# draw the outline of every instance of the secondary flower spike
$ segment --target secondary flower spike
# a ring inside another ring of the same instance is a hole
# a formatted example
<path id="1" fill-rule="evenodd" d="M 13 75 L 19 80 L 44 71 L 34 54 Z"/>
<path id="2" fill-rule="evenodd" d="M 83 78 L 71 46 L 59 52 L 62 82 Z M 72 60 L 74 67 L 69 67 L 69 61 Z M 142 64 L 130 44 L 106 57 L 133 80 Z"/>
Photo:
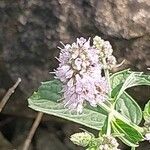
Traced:
<path id="1" fill-rule="evenodd" d="M 58 59 L 60 63 L 59 66 L 55 72 L 56 78 L 61 79 L 59 80 L 63 83 L 64 101 L 64 105 L 71 110 L 81 113 L 84 105 L 87 101 L 91 106 L 95 107 L 100 103 L 104 102 L 107 98 L 108 88 L 109 87 L 107 81 L 104 76 L 103 77 L 101 73 L 102 71 L 103 65 L 100 60 L 99 56 L 99 50 L 92 45 L 91 47 L 90 43 L 90 39 L 88 40 L 87 40 L 82 37 L 81 38 L 77 38 L 76 42 L 70 45 L 71 44 L 64 45 L 63 43 L 63 48 L 60 48 L 61 51 Z"/>
<path id="2" fill-rule="evenodd" d="M 93 40 L 93 44 L 95 48 L 97 48 L 99 52 L 100 59 L 102 62 L 102 59 L 105 59 L 106 61 L 106 65 L 108 66 L 104 66 L 102 67 L 106 68 L 110 70 L 113 69 L 116 65 L 117 62 L 115 57 L 112 55 L 113 51 L 111 44 L 110 45 L 109 41 L 104 41 L 101 37 L 97 36 L 95 36 Z"/>

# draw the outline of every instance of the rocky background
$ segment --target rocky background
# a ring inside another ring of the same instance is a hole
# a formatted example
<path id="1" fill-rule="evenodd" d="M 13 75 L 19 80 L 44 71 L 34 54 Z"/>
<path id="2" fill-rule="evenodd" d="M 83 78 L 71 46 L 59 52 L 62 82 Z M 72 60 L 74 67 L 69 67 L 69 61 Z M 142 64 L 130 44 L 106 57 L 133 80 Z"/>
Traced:
<path id="1" fill-rule="evenodd" d="M 3 150 L 21 149 L 22 144 L 26 137 L 36 113 L 27 107 L 27 99 L 31 94 L 39 86 L 41 81 L 47 80 L 53 77 L 48 73 L 57 67 L 58 63 L 54 57 L 58 55 L 57 45 L 60 45 L 58 41 L 62 41 L 65 43 L 70 43 L 78 37 L 86 37 L 98 35 L 105 39 L 110 41 L 113 47 L 115 56 L 118 56 L 118 63 L 125 59 L 126 60 L 122 68 L 126 68 L 130 67 L 134 70 L 148 72 L 147 68 L 150 67 L 150 4 L 149 0 L 67 0 L 0 0 L 0 94 L 1 98 L 11 85 L 16 81 L 18 77 L 22 77 L 22 81 L 19 87 L 15 93 L 11 98 L 0 116 L 0 149 Z M 81 148 L 75 146 L 69 141 L 68 137 L 74 132 L 78 131 L 79 126 L 54 117 L 45 115 L 32 141 L 31 150 L 80 150 Z M 147 101 L 150 96 L 150 89 L 146 87 L 141 88 L 135 88 L 129 92 L 133 95 L 142 106 L 146 100 Z M 138 150 L 146 150 L 150 148 L 145 142 Z M 129 148 L 121 148 L 126 150 Z"/>

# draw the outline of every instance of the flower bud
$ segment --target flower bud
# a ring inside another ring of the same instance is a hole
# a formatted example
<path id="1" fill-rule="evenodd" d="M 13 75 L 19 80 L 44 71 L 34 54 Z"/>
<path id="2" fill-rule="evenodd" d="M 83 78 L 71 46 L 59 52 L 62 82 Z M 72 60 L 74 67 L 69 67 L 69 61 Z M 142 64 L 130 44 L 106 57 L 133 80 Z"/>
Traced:
<path id="1" fill-rule="evenodd" d="M 148 141 L 150 141 L 150 132 L 145 134 L 145 139 Z"/>
<path id="2" fill-rule="evenodd" d="M 104 44 L 104 40 L 100 37 L 99 36 L 95 36 L 93 39 L 93 44 L 97 49 L 101 50 Z"/>
<path id="3" fill-rule="evenodd" d="M 96 49 L 97 47 L 97 52 L 99 56 L 99 59 L 103 65 L 103 69 L 109 69 L 109 70 L 113 69 L 116 65 L 116 58 L 112 55 L 113 51 L 112 47 L 109 41 L 105 41 L 99 37 L 97 36 L 95 36 L 93 40 L 93 44 L 95 47 Z M 105 60 L 106 62 L 105 64 L 103 63 Z"/>
<path id="4" fill-rule="evenodd" d="M 83 147 L 89 146 L 88 145 L 90 142 L 93 136 L 90 134 L 86 132 L 82 132 L 80 133 L 76 133 L 72 135 L 71 136 L 70 140 L 75 144 Z"/>
<path id="5" fill-rule="evenodd" d="M 119 150 L 118 147 L 119 145 L 116 139 L 111 135 L 107 136 L 108 135 L 104 135 L 102 136 L 103 140 L 99 147 L 99 150 Z"/>

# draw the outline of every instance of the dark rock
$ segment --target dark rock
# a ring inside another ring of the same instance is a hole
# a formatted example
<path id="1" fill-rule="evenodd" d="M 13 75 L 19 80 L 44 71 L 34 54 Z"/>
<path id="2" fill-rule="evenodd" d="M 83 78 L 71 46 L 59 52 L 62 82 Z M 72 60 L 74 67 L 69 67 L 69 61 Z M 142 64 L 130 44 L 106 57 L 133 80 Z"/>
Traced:
<path id="1" fill-rule="evenodd" d="M 139 38 L 145 36 L 150 33 L 150 26 L 147 25 L 150 23 L 150 19 L 149 14 L 150 6 L 147 0 L 143 0 L 131 1 L 130 0 L 126 1 L 120 0 L 121 1 L 114 0 L 110 0 L 104 1 L 106 0 L 102 0 L 100 1 L 95 1 L 95 5 L 94 5 L 96 10 L 95 13 L 95 18 L 96 24 L 100 31 L 109 36 L 126 39 L 131 40 L 129 39 Z"/>
<path id="2" fill-rule="evenodd" d="M 0 5 L 0 84 L 0 89 L 7 90 L 15 82 L 18 77 L 22 77 L 22 81 L 17 92 L 9 102 L 4 111 L 6 114 L 20 114 L 30 116 L 31 112 L 27 107 L 27 99 L 31 94 L 40 84 L 40 82 L 52 78 L 52 76 L 48 72 L 53 70 L 59 64 L 54 57 L 58 55 L 57 44 L 58 46 L 60 40 L 65 43 L 72 42 L 77 37 L 83 36 L 85 37 L 98 35 L 105 39 L 109 40 L 114 48 L 114 52 L 120 62 L 124 59 L 126 59 L 126 64 L 122 67 L 130 67 L 135 70 L 145 71 L 146 73 L 148 67 L 150 67 L 150 44 L 149 46 L 150 38 L 150 19 L 149 15 L 150 5 L 147 0 L 127 1 L 119 0 L 121 1 L 113 0 L 93 0 L 78 0 L 74 1 L 66 0 L 44 0 L 46 1 L 38 0 L 22 0 L 18 1 L 14 0 L 1 0 Z M 150 95 L 144 92 L 140 94 L 145 96 L 146 101 Z"/>
<path id="3" fill-rule="evenodd" d="M 78 145 L 72 144 L 74 143 L 70 141 L 70 136 L 75 133 L 82 132 L 81 128 L 80 130 L 81 126 L 79 125 L 78 125 L 71 123 L 67 123 L 69 124 L 64 125 L 62 129 L 65 136 L 63 140 L 63 141 L 67 147 L 68 149 L 77 150 L 75 149 L 81 150 L 85 149 L 82 147 L 76 146 Z"/>
<path id="4" fill-rule="evenodd" d="M 59 149 L 63 150 L 67 150 L 66 146 L 56 137 L 56 134 L 51 133 L 43 129 L 39 128 L 36 133 L 35 137 L 36 143 L 35 142 L 36 147 L 36 150 L 43 150 L 44 147 L 44 150 L 51 150 L 49 149 L 54 150 L 59 150 Z"/>
<path id="5" fill-rule="evenodd" d="M 23 119 L 19 118 L 21 119 L 17 119 L 16 118 L 14 127 L 13 131 L 13 135 L 11 141 L 11 142 L 16 149 L 18 150 L 22 150 L 24 145 L 25 139 L 26 141 L 27 136 L 29 133 L 31 127 L 33 123 L 33 121 L 28 119 Z M 32 150 L 33 149 L 32 142 L 29 147 L 29 150 Z"/>
<path id="6" fill-rule="evenodd" d="M 143 141 L 137 149 L 138 150 L 149 150 L 150 149 L 150 145 L 148 141 L 144 142 Z"/>
<path id="7" fill-rule="evenodd" d="M 11 143 L 6 139 L 5 138 L 0 131 L 0 149 L 3 150 L 13 149 L 13 147 Z"/>
<path id="8" fill-rule="evenodd" d="M 40 82 L 49 78 L 52 76 L 48 73 L 57 66 L 57 62 L 54 57 L 58 54 L 57 46 L 60 40 L 64 42 L 72 42 L 76 37 L 83 36 L 92 36 L 97 34 L 102 36 L 104 38 L 110 40 L 115 49 L 119 50 L 118 57 L 126 58 L 130 65 L 129 66 L 133 65 L 140 70 L 146 69 L 150 64 L 149 60 L 150 56 L 149 49 L 150 29 L 148 25 L 150 22 L 149 13 L 150 5 L 146 0 L 130 1 L 106 1 L 102 0 L 100 1 L 96 0 L 92 1 L 83 0 L 74 2 L 66 0 L 54 0 L 48 1 L 36 0 L 26 1 L 27 0 L 16 1 L 12 0 L 8 1 L 1 0 L 0 5 L 0 13 L 1 19 L 0 24 L 1 28 L 0 33 L 1 60 L 3 63 L 3 68 L 5 68 L 10 78 L 11 78 L 14 82 L 19 75 L 22 79 L 22 83 L 20 87 L 24 94 L 28 96 L 32 93 L 33 89 L 37 88 Z M 138 64 L 134 62 L 138 62 Z"/>

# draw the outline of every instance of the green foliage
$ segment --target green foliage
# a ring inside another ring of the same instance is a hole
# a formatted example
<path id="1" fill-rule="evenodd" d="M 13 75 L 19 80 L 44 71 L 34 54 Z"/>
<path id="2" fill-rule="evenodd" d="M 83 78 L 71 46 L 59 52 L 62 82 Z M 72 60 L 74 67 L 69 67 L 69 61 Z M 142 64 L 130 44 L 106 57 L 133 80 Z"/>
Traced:
<path id="1" fill-rule="evenodd" d="M 124 116 L 126 117 L 133 122 L 133 123 L 138 124 L 141 122 L 142 118 L 142 111 L 140 107 L 139 106 L 130 95 L 125 92 L 121 95 L 121 96 L 117 101 L 115 105 L 115 109 L 119 112 Z"/>
<path id="2" fill-rule="evenodd" d="M 42 83 L 37 92 L 34 92 L 32 96 L 28 99 L 29 107 L 37 111 L 39 111 L 65 119 L 66 119 L 97 130 L 101 130 L 101 134 L 109 133 L 113 130 L 114 134 L 122 135 L 118 137 L 126 144 L 132 147 L 138 146 L 139 141 L 143 141 L 142 131 L 137 125 L 141 122 L 142 118 L 142 110 L 136 102 L 130 95 L 125 92 L 126 89 L 134 86 L 143 85 L 150 85 L 150 77 L 139 72 L 132 72 L 128 70 L 125 70 L 120 72 L 113 74 L 110 79 L 112 89 L 111 92 L 111 99 L 113 99 L 110 104 L 105 103 L 101 104 L 95 108 L 88 105 L 83 109 L 83 113 L 79 114 L 72 112 L 66 108 L 64 108 L 63 102 L 60 101 L 63 100 L 62 83 L 58 80 L 53 80 Z M 150 100 L 146 105 L 143 114 L 145 120 L 148 120 L 150 117 Z M 114 109 L 112 112 L 112 108 Z"/>
<path id="3" fill-rule="evenodd" d="M 142 136 L 141 132 L 140 132 L 133 126 L 119 119 L 114 119 L 116 120 L 112 122 L 113 131 L 116 133 L 121 134 L 123 134 L 123 136 L 119 136 L 119 137 L 123 142 L 129 146 L 133 147 L 137 147 L 139 142 L 143 140 L 143 136 Z"/>
<path id="4" fill-rule="evenodd" d="M 111 76 L 111 80 L 112 94 L 111 92 L 112 98 L 118 99 L 123 93 L 126 89 L 132 87 L 142 85 L 149 85 L 150 87 L 150 77 L 149 75 L 145 75 L 141 72 L 133 72 L 128 69 L 129 70 L 124 70 L 116 73 Z"/>
<path id="5" fill-rule="evenodd" d="M 145 106 L 143 113 L 144 120 L 148 123 L 150 123 L 150 99 L 147 104 Z"/>
<path id="6" fill-rule="evenodd" d="M 134 86 L 143 85 L 150 85 L 150 79 L 149 75 L 143 75 L 143 73 L 139 72 L 134 72 L 127 70 L 121 71 L 116 73 L 111 76 L 111 81 L 112 91 L 111 93 L 112 97 L 115 101 L 115 109 L 119 112 L 124 116 L 125 116 L 133 122 L 133 123 L 138 124 L 141 122 L 142 118 L 142 111 L 138 104 L 136 102 L 130 95 L 125 92 L 126 89 Z"/>
<path id="7" fill-rule="evenodd" d="M 39 111 L 52 115 L 65 119 L 81 124 L 94 129 L 98 130 L 103 126 L 106 116 L 106 115 L 101 113 L 101 109 L 99 107 L 95 108 L 90 107 L 84 108 L 83 113 L 81 114 L 71 113 L 68 109 L 64 108 L 63 104 L 59 100 L 63 98 L 62 93 L 62 85 L 60 81 L 56 80 L 50 80 L 52 81 L 43 82 L 42 84 L 39 88 L 37 92 L 34 92 L 32 96 L 28 99 L 29 107 L 37 111 Z"/>

